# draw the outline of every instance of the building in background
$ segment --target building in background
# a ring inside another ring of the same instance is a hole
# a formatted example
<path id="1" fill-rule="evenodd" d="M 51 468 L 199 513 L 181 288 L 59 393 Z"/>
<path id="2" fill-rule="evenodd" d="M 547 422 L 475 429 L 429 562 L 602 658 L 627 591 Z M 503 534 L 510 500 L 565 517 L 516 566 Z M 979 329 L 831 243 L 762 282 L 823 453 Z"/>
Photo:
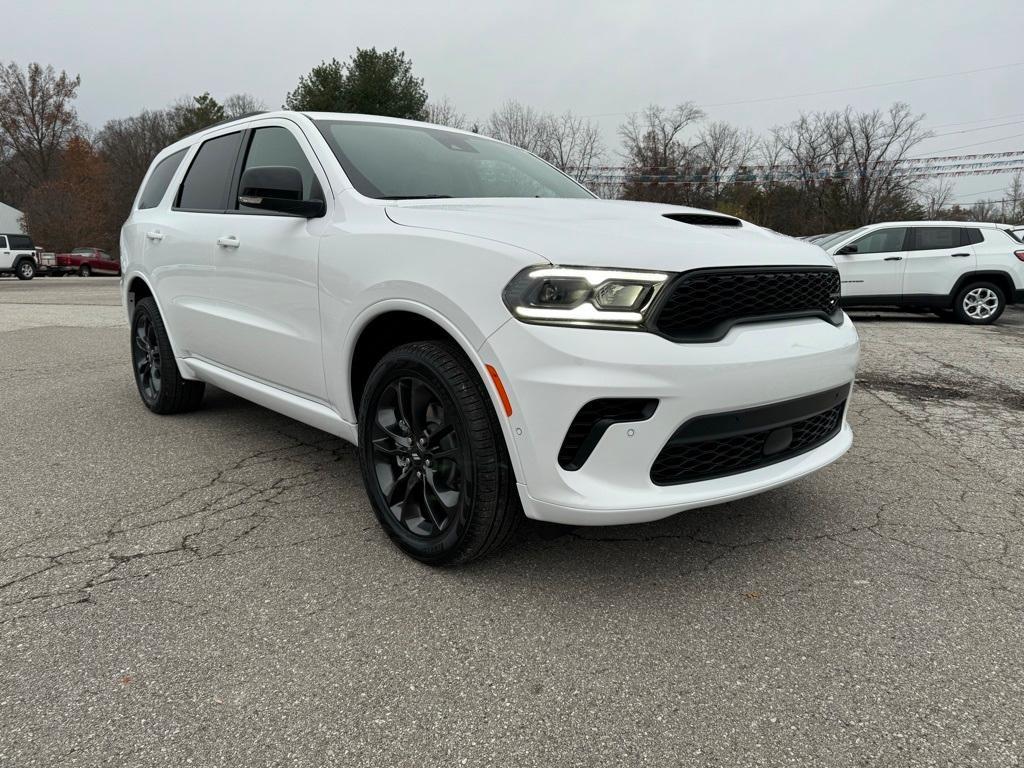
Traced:
<path id="1" fill-rule="evenodd" d="M 0 202 L 0 232 L 8 234 L 24 234 L 21 222 L 22 214 L 19 210 Z"/>

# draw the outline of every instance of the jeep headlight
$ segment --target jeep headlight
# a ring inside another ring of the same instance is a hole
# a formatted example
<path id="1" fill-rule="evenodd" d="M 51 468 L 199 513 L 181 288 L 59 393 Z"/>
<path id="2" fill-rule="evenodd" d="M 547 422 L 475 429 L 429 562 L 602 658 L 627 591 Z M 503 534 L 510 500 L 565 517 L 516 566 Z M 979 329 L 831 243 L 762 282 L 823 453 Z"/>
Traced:
<path id="1" fill-rule="evenodd" d="M 523 322 L 606 328 L 639 328 L 660 289 L 669 278 L 670 274 L 646 271 L 554 266 L 535 266 L 522 271 L 507 285 L 503 293 L 503 300 L 512 314 Z"/>

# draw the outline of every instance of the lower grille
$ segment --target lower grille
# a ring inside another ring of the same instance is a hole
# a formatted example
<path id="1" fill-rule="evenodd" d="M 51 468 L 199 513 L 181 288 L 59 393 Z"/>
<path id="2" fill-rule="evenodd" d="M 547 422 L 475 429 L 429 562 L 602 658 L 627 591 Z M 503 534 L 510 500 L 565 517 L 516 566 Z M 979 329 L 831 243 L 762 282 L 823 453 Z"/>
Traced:
<path id="1" fill-rule="evenodd" d="M 699 417 L 688 422 L 679 428 L 659 454 L 651 468 L 651 481 L 658 485 L 674 485 L 711 479 L 749 471 L 789 459 L 818 447 L 834 437 L 841 428 L 849 387 L 844 386 L 835 390 L 783 403 L 742 411 Z"/>

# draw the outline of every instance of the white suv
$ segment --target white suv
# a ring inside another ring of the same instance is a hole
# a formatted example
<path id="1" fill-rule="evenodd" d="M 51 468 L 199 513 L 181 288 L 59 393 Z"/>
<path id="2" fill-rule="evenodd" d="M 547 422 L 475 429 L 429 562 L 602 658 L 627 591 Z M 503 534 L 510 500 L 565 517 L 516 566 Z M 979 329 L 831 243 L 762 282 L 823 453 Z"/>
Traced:
<path id="1" fill-rule="evenodd" d="M 465 562 L 505 542 L 521 516 L 586 526 L 640 522 L 765 491 L 800 478 L 837 460 L 852 444 L 845 415 L 858 356 L 857 332 L 839 306 L 839 274 L 822 250 L 730 217 L 673 206 L 601 200 L 532 154 L 480 135 L 409 121 L 354 115 L 279 112 L 241 119 L 184 139 L 157 156 L 122 232 L 123 296 L 131 324 L 131 350 L 138 389 L 147 408 L 165 414 L 194 408 L 208 382 L 355 443 L 372 507 L 385 530 L 406 553 L 431 564 Z"/>
<path id="2" fill-rule="evenodd" d="M 21 280 L 31 280 L 37 274 L 37 253 L 31 238 L 25 235 L 0 233 L 0 275 L 7 274 L 13 274 Z"/>
<path id="3" fill-rule="evenodd" d="M 970 324 L 989 324 L 999 318 L 1007 303 L 1024 302 L 1024 245 L 1003 225 L 981 223 L 920 221 L 881 223 L 835 234 L 816 243 L 833 256 L 842 276 L 843 305 L 847 307 L 881 306 L 914 309 L 929 309 L 942 316 L 953 317 Z"/>

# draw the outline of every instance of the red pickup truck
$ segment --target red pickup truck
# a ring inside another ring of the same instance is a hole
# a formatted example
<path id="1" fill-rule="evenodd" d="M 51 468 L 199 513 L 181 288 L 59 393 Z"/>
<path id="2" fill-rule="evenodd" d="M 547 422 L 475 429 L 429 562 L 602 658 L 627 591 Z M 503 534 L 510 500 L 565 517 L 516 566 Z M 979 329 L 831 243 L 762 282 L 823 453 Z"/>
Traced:
<path id="1" fill-rule="evenodd" d="M 114 257 L 97 248 L 89 247 L 75 248 L 69 253 L 56 254 L 56 266 L 67 272 L 77 271 L 80 276 L 87 277 L 94 274 L 99 275 L 120 275 L 120 261 Z"/>

